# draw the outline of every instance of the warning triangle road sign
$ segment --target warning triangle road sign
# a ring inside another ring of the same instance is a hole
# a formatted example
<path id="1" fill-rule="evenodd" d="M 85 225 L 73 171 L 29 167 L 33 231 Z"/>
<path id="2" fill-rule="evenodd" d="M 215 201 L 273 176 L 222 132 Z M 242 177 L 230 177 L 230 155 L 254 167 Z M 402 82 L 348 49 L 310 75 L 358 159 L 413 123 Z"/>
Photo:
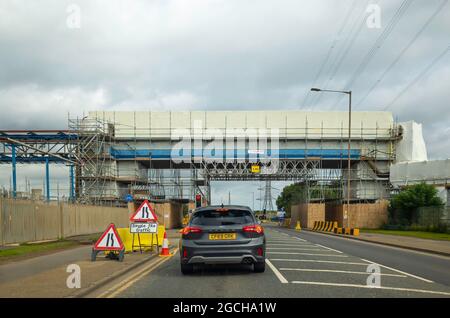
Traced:
<path id="1" fill-rule="evenodd" d="M 102 235 L 95 244 L 94 246 L 94 250 L 123 250 L 124 246 L 120 237 L 116 229 L 114 224 L 110 224 L 103 234 Z"/>
<path id="2" fill-rule="evenodd" d="M 144 200 L 144 201 L 136 211 L 130 218 L 131 223 L 132 222 L 157 222 L 157 217 L 153 209 L 147 200 Z"/>

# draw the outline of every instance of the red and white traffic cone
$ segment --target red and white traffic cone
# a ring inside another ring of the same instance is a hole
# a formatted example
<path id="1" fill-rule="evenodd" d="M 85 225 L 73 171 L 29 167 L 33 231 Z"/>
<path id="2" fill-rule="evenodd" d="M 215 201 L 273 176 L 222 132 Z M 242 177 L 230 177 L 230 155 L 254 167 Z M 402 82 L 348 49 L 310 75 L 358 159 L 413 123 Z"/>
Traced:
<path id="1" fill-rule="evenodd" d="M 167 234 L 165 230 L 164 235 L 164 237 L 161 252 L 159 256 L 164 257 L 169 256 L 173 256 L 170 254 L 169 247 L 169 243 L 167 238 Z"/>

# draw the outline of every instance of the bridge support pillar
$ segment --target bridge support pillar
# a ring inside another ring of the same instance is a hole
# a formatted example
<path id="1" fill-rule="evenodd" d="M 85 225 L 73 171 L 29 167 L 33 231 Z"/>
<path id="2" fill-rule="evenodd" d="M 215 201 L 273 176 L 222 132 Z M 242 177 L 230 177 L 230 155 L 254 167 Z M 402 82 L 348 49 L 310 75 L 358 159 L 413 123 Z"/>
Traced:
<path id="1" fill-rule="evenodd" d="M 17 184 L 16 165 L 16 147 L 13 143 L 11 146 L 12 154 L 12 195 L 14 199 L 16 198 L 17 194 Z"/>
<path id="2" fill-rule="evenodd" d="M 49 167 L 49 157 L 46 157 L 45 163 L 46 179 L 46 199 L 48 203 L 50 200 L 50 184 Z"/>

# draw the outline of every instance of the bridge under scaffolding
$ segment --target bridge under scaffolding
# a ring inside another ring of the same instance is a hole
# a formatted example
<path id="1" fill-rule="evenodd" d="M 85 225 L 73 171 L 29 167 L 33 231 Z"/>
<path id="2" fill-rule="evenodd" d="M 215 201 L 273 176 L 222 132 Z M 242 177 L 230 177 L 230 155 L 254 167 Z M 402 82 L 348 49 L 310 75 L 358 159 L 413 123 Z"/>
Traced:
<path id="1" fill-rule="evenodd" d="M 349 155 L 351 162 L 351 202 L 372 202 L 390 197 L 389 168 L 396 158 L 396 147 L 402 140 L 403 128 L 394 122 L 391 112 L 353 112 L 351 132 L 351 151 L 347 151 L 348 135 L 347 112 L 258 111 L 216 112 L 199 111 L 189 112 L 91 112 L 84 118 L 69 118 L 69 131 L 77 137 L 70 140 L 74 151 L 69 155 L 75 162 L 75 197 L 78 202 L 100 204 L 122 204 L 129 193 L 136 198 L 148 198 L 152 200 L 193 200 L 196 194 L 200 192 L 207 202 L 211 202 L 211 181 L 291 181 L 305 185 L 305 200 L 309 202 L 322 202 L 328 200 L 343 200 L 346 193 L 347 160 Z"/>

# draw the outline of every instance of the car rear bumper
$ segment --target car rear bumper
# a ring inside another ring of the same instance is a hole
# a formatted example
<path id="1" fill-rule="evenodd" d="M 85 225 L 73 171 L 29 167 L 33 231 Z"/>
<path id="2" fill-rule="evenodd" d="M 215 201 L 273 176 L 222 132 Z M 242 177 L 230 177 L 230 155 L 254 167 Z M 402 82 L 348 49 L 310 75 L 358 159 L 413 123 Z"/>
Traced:
<path id="1" fill-rule="evenodd" d="M 234 264 L 264 262 L 265 258 L 265 244 L 264 239 L 260 238 L 258 239 L 253 239 L 250 243 L 241 245 L 199 245 L 190 240 L 182 240 L 180 246 L 180 256 L 182 264 Z M 187 257 L 182 257 L 185 250 L 187 254 Z M 259 255 L 258 250 L 262 250 L 262 255 Z"/>
<path id="2" fill-rule="evenodd" d="M 261 257 L 257 257 L 253 255 L 247 254 L 248 255 L 236 256 L 227 256 L 215 257 L 195 256 L 191 257 L 187 262 L 189 264 L 235 264 L 248 263 L 248 264 L 262 261 L 265 259 Z"/>

